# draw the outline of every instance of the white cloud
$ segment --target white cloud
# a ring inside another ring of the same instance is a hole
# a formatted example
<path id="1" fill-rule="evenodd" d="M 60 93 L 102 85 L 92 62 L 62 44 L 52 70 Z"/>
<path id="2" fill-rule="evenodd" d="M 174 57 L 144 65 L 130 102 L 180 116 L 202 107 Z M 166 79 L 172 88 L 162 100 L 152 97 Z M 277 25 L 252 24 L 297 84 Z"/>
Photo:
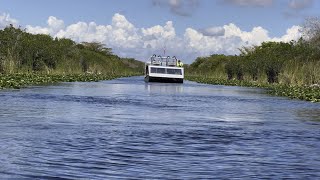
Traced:
<path id="1" fill-rule="evenodd" d="M 32 27 L 34 26 L 28 25 L 26 26 L 27 32 L 34 34 L 50 34 L 50 33 L 48 28 L 44 28 L 39 26 Z"/>
<path id="2" fill-rule="evenodd" d="M 163 26 L 157 25 L 146 29 L 142 28 L 142 32 L 143 36 L 153 36 L 155 38 L 160 39 L 158 38 L 170 39 L 174 38 L 176 36 L 174 26 L 173 28 L 173 23 L 172 21 L 168 21 L 165 26 L 161 27 Z"/>
<path id="3" fill-rule="evenodd" d="M 260 27 L 254 27 L 251 32 L 242 31 L 241 29 L 234 24 L 232 23 L 228 24 L 230 25 L 224 25 L 225 32 L 225 36 L 226 38 L 234 36 L 241 38 L 242 41 L 247 43 L 256 45 L 257 44 L 261 43 L 261 42 L 269 40 L 268 33 L 268 31 L 259 26 Z"/>
<path id="4" fill-rule="evenodd" d="M 108 40 L 112 40 L 109 42 L 112 43 L 118 47 L 125 48 L 134 48 L 138 46 L 141 42 L 140 38 L 138 34 L 138 29 L 134 27 L 134 25 L 129 22 L 123 15 L 117 13 L 113 16 L 112 21 L 112 30 L 111 35 Z"/>
<path id="5" fill-rule="evenodd" d="M 149 47 L 149 49 L 154 49 L 152 50 L 158 49 L 162 49 L 166 47 L 171 47 L 172 44 L 170 43 L 174 42 L 178 42 L 175 31 L 172 21 L 168 21 L 164 26 L 158 25 L 146 29 L 142 27 L 140 36 L 143 42 L 143 48 Z"/>
<path id="6" fill-rule="evenodd" d="M 45 28 L 38 26 L 32 27 L 34 26 L 28 25 L 26 26 L 27 32 L 29 32 L 35 34 L 49 34 L 54 35 L 60 31 L 60 30 L 64 28 L 64 24 L 63 20 L 60 20 L 55 17 L 51 16 L 50 16 L 47 21 L 47 23 L 48 27 L 43 27 Z"/>
<path id="7" fill-rule="evenodd" d="M 86 41 L 90 42 L 94 41 L 103 43 L 112 48 L 115 54 L 125 57 L 133 57 L 141 60 L 145 60 L 153 54 L 162 54 L 165 47 L 167 55 L 174 55 L 181 59 L 187 63 L 191 63 L 197 56 L 206 56 L 217 53 L 232 54 L 239 54 L 238 48 L 243 46 L 258 45 L 265 41 L 283 41 L 287 42 L 293 39 L 298 39 L 301 35 L 299 31 L 300 26 L 294 26 L 288 29 L 285 35 L 278 37 L 270 37 L 268 31 L 262 27 L 253 27 L 251 31 L 242 31 L 239 27 L 232 23 L 223 26 L 215 27 L 209 27 L 202 30 L 198 30 L 191 28 L 187 28 L 183 35 L 177 35 L 172 21 L 168 21 L 163 25 L 157 25 L 146 28 L 137 28 L 121 14 L 116 13 L 112 18 L 112 23 L 109 25 L 98 25 L 94 22 L 87 23 L 81 22 L 65 26 L 63 21 L 51 16 L 48 18 L 47 27 L 31 26 L 27 26 L 27 31 L 33 33 L 42 33 L 49 34 L 55 37 L 62 38 L 70 38 L 78 42 Z M 205 29 L 207 32 L 203 33 Z"/>
<path id="8" fill-rule="evenodd" d="M 285 42 L 290 42 L 292 40 L 298 40 L 301 36 L 302 38 L 301 27 L 299 26 L 292 26 L 291 28 L 287 29 L 286 34 L 279 38 L 272 38 L 271 41 L 275 41 L 280 42 L 280 41 Z"/>
<path id="9" fill-rule="evenodd" d="M 55 33 L 60 32 L 58 31 L 64 28 L 64 24 L 63 20 L 60 20 L 55 17 L 51 16 L 48 19 L 47 23 L 50 28 L 51 32 L 51 33 Z"/>
<path id="10" fill-rule="evenodd" d="M 4 14 L 0 15 L 0 29 L 2 29 L 11 24 L 14 26 L 17 26 L 18 22 L 18 20 L 11 18 L 9 14 L 3 13 Z"/>
<path id="11" fill-rule="evenodd" d="M 238 48 L 239 48 L 245 45 L 259 45 L 261 42 L 269 40 L 268 33 L 267 31 L 260 27 L 253 28 L 251 32 L 247 32 L 243 31 L 238 27 L 234 24 L 231 23 L 222 27 L 213 27 L 217 29 L 223 28 L 224 34 L 221 36 L 207 36 L 200 32 L 191 28 L 186 29 L 184 36 L 186 42 L 186 46 L 197 54 L 201 56 L 205 56 L 216 53 L 233 54 L 239 54 Z"/>

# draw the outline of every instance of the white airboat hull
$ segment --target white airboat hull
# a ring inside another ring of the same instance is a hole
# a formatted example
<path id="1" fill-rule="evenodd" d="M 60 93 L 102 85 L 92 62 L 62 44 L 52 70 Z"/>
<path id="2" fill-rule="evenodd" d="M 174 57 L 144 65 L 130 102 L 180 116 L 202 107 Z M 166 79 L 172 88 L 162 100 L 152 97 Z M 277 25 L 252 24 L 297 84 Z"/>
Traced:
<path id="1" fill-rule="evenodd" d="M 185 79 L 181 78 L 173 78 L 163 77 L 159 77 L 145 76 L 144 80 L 146 81 L 144 82 L 157 82 L 172 83 L 183 83 L 183 80 Z"/>
<path id="2" fill-rule="evenodd" d="M 145 63 L 145 79 L 144 77 L 145 82 L 158 82 L 177 83 L 183 83 L 184 77 L 184 69 L 180 63 L 180 62 L 175 56 L 171 57 L 170 56 L 164 57 L 153 55 L 154 56 L 150 57 L 150 62 Z"/>

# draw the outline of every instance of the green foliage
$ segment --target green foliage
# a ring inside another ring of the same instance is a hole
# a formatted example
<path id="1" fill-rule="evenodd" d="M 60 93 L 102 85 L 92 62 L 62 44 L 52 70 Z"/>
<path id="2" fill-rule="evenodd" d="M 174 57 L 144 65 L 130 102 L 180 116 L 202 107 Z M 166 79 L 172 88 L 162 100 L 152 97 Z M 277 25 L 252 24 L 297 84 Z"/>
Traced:
<path id="1" fill-rule="evenodd" d="M 67 75 L 59 74 L 49 74 L 29 73 L 25 74 L 20 73 L 14 74 L 6 74 L 0 75 L 0 89 L 9 88 L 16 88 L 16 89 L 27 86 L 28 85 L 46 84 L 60 82 L 69 82 L 82 81 L 80 82 L 88 81 L 92 81 L 107 80 L 122 77 L 132 76 L 136 75 L 140 75 L 139 73 L 129 72 L 131 73 L 127 73 L 107 74 L 109 75 L 103 74 L 65 74 Z"/>
<path id="2" fill-rule="evenodd" d="M 106 73 L 116 74 L 120 72 L 126 73 L 133 72 L 137 72 L 142 74 L 140 67 L 142 67 L 143 63 L 132 59 L 130 62 L 130 66 L 126 64 L 127 60 L 112 54 L 111 48 L 108 48 L 103 44 L 96 42 L 85 42 L 78 44 L 69 39 L 62 38 L 60 39 L 50 37 L 52 36 L 41 34 L 33 35 L 11 25 L 0 31 L 0 73 L 4 74 L 21 73 L 30 73 L 30 72 L 51 74 L 55 73 L 66 74 L 84 73 L 88 72 L 91 73 L 108 74 Z"/>
<path id="3" fill-rule="evenodd" d="M 91 81 L 106 80 L 124 76 L 141 75 L 143 70 L 144 63 L 133 59 L 121 58 L 112 54 L 111 49 L 106 47 L 100 43 L 84 43 L 78 44 L 71 40 L 62 38 L 52 38 L 51 36 L 42 34 L 33 35 L 11 25 L 0 31 L 0 89 L 5 88 L 19 88 L 29 85 L 49 83 L 59 82 L 86 81 Z"/>
<path id="4" fill-rule="evenodd" d="M 288 96 L 294 98 L 307 100 L 315 102 L 319 102 L 320 88 L 309 88 L 312 87 L 319 87 L 320 83 L 320 26 L 320 20 L 316 19 L 308 22 L 304 30 L 305 36 L 297 41 L 292 41 L 288 43 L 280 42 L 263 42 L 260 46 L 246 47 L 240 48 L 240 56 L 212 55 L 208 57 L 199 57 L 191 64 L 185 68 L 187 79 L 205 83 L 216 84 L 234 85 L 257 86 L 267 87 L 271 89 L 273 94 Z"/>
<path id="5" fill-rule="evenodd" d="M 282 96 L 286 96 L 292 98 L 293 98 L 310 101 L 313 102 L 320 102 L 320 86 L 294 86 L 282 85 L 278 85 L 271 88 L 270 89 L 270 93 L 273 94 Z"/>
<path id="6" fill-rule="evenodd" d="M 215 76 L 220 78 L 224 78 L 225 72 L 225 62 L 232 56 L 228 56 L 215 54 L 208 57 L 199 57 L 190 65 L 186 65 L 184 66 L 187 74 L 193 74 L 210 75 Z"/>
<path id="7" fill-rule="evenodd" d="M 236 78 L 236 79 L 241 81 L 242 80 L 244 79 L 244 64 L 243 60 L 245 60 L 241 57 L 236 56 L 232 57 L 228 57 L 230 58 L 226 63 L 225 67 L 228 78 L 228 80 L 232 80 L 235 76 Z"/>
<path id="8" fill-rule="evenodd" d="M 251 81 L 241 81 L 234 79 L 229 80 L 216 78 L 215 77 L 193 76 L 189 76 L 191 75 L 187 76 L 186 75 L 186 79 L 193 81 L 200 82 L 198 83 L 212 84 L 221 85 L 238 86 L 255 87 L 266 88 L 270 94 L 272 94 L 280 96 L 286 96 L 286 97 L 298 99 L 305 100 L 313 102 L 320 102 L 320 85 L 302 86 L 292 86 L 280 84 L 263 84 Z"/>
<path id="9" fill-rule="evenodd" d="M 105 44 L 104 44 L 97 42 L 81 42 L 83 43 L 76 45 L 81 49 L 85 49 L 96 52 L 101 53 L 107 55 L 112 55 L 112 50 L 111 48 L 107 48 L 106 49 Z"/>
<path id="10" fill-rule="evenodd" d="M 231 80 L 233 79 L 250 81 L 267 82 L 271 84 L 276 83 L 296 85 L 304 85 L 319 84 L 320 82 L 319 72 L 320 66 L 320 50 L 317 49 L 307 41 L 301 39 L 296 42 L 293 41 L 289 43 L 279 42 L 263 42 L 260 46 L 250 47 L 245 47 L 240 49 L 241 53 L 240 56 L 213 55 L 206 57 L 197 58 L 195 62 L 186 67 L 186 73 L 192 75 L 200 75 L 211 76 Z"/>

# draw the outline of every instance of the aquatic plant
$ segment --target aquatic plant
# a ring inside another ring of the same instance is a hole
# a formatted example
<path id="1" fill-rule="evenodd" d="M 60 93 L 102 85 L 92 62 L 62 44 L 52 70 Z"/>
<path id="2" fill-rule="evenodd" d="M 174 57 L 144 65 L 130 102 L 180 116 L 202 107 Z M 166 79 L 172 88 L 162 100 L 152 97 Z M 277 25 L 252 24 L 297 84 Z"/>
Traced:
<path id="1" fill-rule="evenodd" d="M 30 85 L 39 85 L 50 84 L 60 82 L 72 82 L 79 81 L 83 82 L 88 81 L 93 81 L 108 80 L 121 77 L 140 75 L 139 73 L 135 73 L 130 73 L 108 74 L 65 74 L 67 75 L 59 74 L 38 74 L 34 73 L 26 74 L 19 73 L 15 74 L 6 74 L 0 75 L 0 89 L 9 88 L 19 88 L 24 87 Z"/>
<path id="2" fill-rule="evenodd" d="M 212 77 L 204 76 L 189 76 L 191 75 L 184 77 L 188 80 L 197 82 L 201 83 L 219 85 L 240 86 L 251 87 L 255 87 L 264 88 L 268 90 L 268 93 L 275 95 L 281 96 L 285 96 L 290 98 L 304 100 L 314 102 L 320 102 L 320 85 L 315 84 L 310 86 L 292 86 L 280 84 L 276 84 L 260 83 L 252 81 L 242 81 L 234 79 L 229 80 L 225 79 L 221 79 Z"/>
<path id="3" fill-rule="evenodd" d="M 320 102 L 320 86 L 317 85 L 313 86 L 292 86 L 282 85 L 278 85 L 271 88 L 270 89 L 270 93 L 273 94 L 277 95 L 284 96 L 297 99 L 305 100 L 313 102 Z"/>

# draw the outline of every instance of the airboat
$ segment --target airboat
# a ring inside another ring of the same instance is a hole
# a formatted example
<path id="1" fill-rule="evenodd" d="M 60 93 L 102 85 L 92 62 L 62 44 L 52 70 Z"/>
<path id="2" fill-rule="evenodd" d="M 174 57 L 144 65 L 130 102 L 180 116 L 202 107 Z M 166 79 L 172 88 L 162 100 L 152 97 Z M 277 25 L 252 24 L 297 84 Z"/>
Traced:
<path id="1" fill-rule="evenodd" d="M 145 63 L 145 76 L 144 78 L 145 82 L 155 82 L 176 83 L 183 83 L 184 77 L 184 69 L 182 64 L 175 56 L 171 57 L 169 56 L 163 57 L 159 55 L 158 56 L 154 55 L 149 58 L 148 62 Z"/>

